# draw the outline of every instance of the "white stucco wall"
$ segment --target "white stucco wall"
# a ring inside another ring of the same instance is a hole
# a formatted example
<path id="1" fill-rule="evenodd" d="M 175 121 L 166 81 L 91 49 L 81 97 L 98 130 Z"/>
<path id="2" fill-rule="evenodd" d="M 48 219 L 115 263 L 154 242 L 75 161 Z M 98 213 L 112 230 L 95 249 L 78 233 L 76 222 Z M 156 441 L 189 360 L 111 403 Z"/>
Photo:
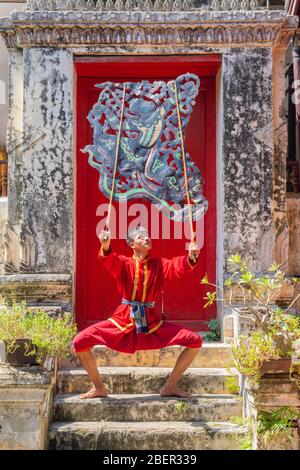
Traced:
<path id="1" fill-rule="evenodd" d="M 0 150 L 4 148 L 6 137 L 6 132 L 8 112 L 8 53 L 4 41 L 0 36 Z M 25 9 L 26 5 L 26 2 L 0 2 L 0 18 L 2 17 L 9 16 L 11 12 Z"/>

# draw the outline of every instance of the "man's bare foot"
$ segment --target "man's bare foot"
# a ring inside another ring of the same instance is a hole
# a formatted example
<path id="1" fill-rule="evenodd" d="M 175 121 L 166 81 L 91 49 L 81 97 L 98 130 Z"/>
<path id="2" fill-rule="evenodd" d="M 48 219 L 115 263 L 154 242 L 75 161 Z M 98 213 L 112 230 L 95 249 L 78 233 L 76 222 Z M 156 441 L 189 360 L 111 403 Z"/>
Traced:
<path id="1" fill-rule="evenodd" d="M 105 387 L 97 388 L 95 386 L 91 386 L 93 387 L 87 392 L 79 396 L 80 399 L 97 398 L 104 398 L 108 396 L 108 393 Z"/>
<path id="2" fill-rule="evenodd" d="M 175 387 L 172 388 L 164 386 L 161 390 L 160 392 L 160 396 L 165 397 L 172 397 L 172 396 L 184 398 L 188 398 L 192 396 L 192 394 L 191 393 L 179 390 Z"/>

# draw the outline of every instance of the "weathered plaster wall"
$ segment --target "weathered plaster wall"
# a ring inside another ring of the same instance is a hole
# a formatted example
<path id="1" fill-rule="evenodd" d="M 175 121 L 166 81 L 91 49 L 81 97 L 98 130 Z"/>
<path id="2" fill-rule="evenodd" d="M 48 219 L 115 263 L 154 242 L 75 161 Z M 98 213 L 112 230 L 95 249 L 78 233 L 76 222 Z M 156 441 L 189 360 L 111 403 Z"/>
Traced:
<path id="1" fill-rule="evenodd" d="M 253 268 L 258 271 L 267 268 L 272 262 L 275 237 L 272 209 L 273 190 L 272 185 L 273 170 L 272 139 L 273 126 L 272 103 L 272 48 L 234 48 L 223 55 L 224 123 L 223 146 L 224 183 L 224 264 L 229 256 L 237 252 L 248 257 L 253 264 Z"/>
<path id="2" fill-rule="evenodd" d="M 21 250 L 20 243 L 20 230 L 22 219 L 22 208 L 23 166 L 23 64 L 23 50 L 9 49 L 9 81 L 10 85 L 9 89 L 8 106 L 9 111 L 8 116 L 7 139 L 6 141 L 9 158 L 8 185 L 8 218 L 5 230 L 5 242 L 6 248 L 5 271 L 8 274 L 19 271 L 20 267 Z"/>
<path id="3" fill-rule="evenodd" d="M 12 225 L 20 223 L 22 214 L 22 163 L 23 125 L 23 101 L 24 97 L 23 88 L 24 84 L 23 73 L 23 50 L 10 49 L 9 54 L 9 81 L 10 85 L 9 90 L 9 121 L 7 137 L 7 145 L 10 159 L 9 162 L 9 179 L 8 184 L 10 192 L 9 203 L 9 223 Z"/>
<path id="4" fill-rule="evenodd" d="M 281 264 L 281 269 L 288 272 L 288 241 L 289 233 L 286 218 L 287 209 L 286 202 L 286 167 L 287 145 L 287 122 L 285 114 L 285 91 L 286 87 L 285 72 L 285 51 L 281 49 L 274 49 L 273 54 L 273 107 L 274 125 L 273 148 L 273 161 L 274 175 L 273 179 L 274 189 L 273 205 L 274 213 L 274 220 L 277 234 L 275 250 L 275 258 L 277 263 Z"/>
<path id="5" fill-rule="evenodd" d="M 28 237 L 34 244 L 34 259 L 30 259 L 31 266 L 27 266 L 27 270 L 31 271 L 49 273 L 71 273 L 72 259 L 73 223 L 72 205 L 73 201 L 73 61 L 72 53 L 69 49 L 43 48 L 29 48 L 24 50 L 24 132 L 26 137 L 23 150 L 23 176 L 25 183 L 23 193 L 23 218 L 25 222 L 23 238 Z"/>

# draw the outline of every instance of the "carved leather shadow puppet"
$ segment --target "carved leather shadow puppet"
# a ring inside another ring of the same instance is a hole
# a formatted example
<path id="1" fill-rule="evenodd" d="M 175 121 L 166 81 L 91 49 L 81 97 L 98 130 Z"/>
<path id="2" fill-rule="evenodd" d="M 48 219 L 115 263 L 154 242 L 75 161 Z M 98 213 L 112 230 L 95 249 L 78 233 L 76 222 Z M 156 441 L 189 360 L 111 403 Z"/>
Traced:
<path id="1" fill-rule="evenodd" d="M 190 218 L 186 200 L 186 188 L 184 174 L 182 149 L 175 93 L 175 80 L 167 82 L 157 81 L 150 83 L 149 81 L 131 82 L 126 83 L 126 90 L 120 142 L 118 152 L 117 171 L 113 199 L 120 202 L 135 198 L 146 198 L 171 219 L 184 222 Z M 109 200 L 113 183 L 113 177 L 124 90 L 122 83 L 106 82 L 95 85 L 101 89 L 98 101 L 87 116 L 94 131 L 93 138 L 93 145 L 87 145 L 82 151 L 89 154 L 89 164 L 99 171 L 99 189 Z M 200 80 L 195 74 L 183 74 L 176 79 L 178 100 L 183 136 L 199 91 Z M 189 154 L 185 152 L 190 200 L 193 220 L 199 220 L 206 212 L 209 204 L 202 194 L 204 183 L 200 171 L 192 161 Z"/>

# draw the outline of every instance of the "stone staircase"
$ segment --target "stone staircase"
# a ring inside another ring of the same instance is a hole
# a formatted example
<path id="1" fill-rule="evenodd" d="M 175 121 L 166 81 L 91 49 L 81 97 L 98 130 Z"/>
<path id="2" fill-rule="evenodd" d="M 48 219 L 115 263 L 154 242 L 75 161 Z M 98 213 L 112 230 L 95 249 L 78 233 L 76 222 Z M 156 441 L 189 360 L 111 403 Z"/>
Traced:
<path id="1" fill-rule="evenodd" d="M 76 357 L 61 363 L 58 375 L 57 394 L 54 401 L 53 420 L 49 433 L 49 449 L 150 450 L 172 450 L 239 449 L 237 436 L 245 433 L 245 428 L 230 422 L 231 417 L 242 417 L 242 402 L 239 396 L 230 393 L 226 387 L 226 378 L 236 375 L 234 370 L 227 370 L 231 365 L 231 352 L 228 344 L 214 343 L 205 343 L 194 360 L 191 367 L 186 371 L 178 385 L 184 390 L 190 390 L 194 395 L 190 398 L 160 397 L 159 392 L 183 348 L 175 346 L 156 351 L 140 351 L 133 355 L 117 353 L 101 346 L 94 348 L 97 363 L 109 392 L 109 398 L 78 400 L 78 394 L 87 391 L 90 386 L 88 376 L 80 366 Z"/>

